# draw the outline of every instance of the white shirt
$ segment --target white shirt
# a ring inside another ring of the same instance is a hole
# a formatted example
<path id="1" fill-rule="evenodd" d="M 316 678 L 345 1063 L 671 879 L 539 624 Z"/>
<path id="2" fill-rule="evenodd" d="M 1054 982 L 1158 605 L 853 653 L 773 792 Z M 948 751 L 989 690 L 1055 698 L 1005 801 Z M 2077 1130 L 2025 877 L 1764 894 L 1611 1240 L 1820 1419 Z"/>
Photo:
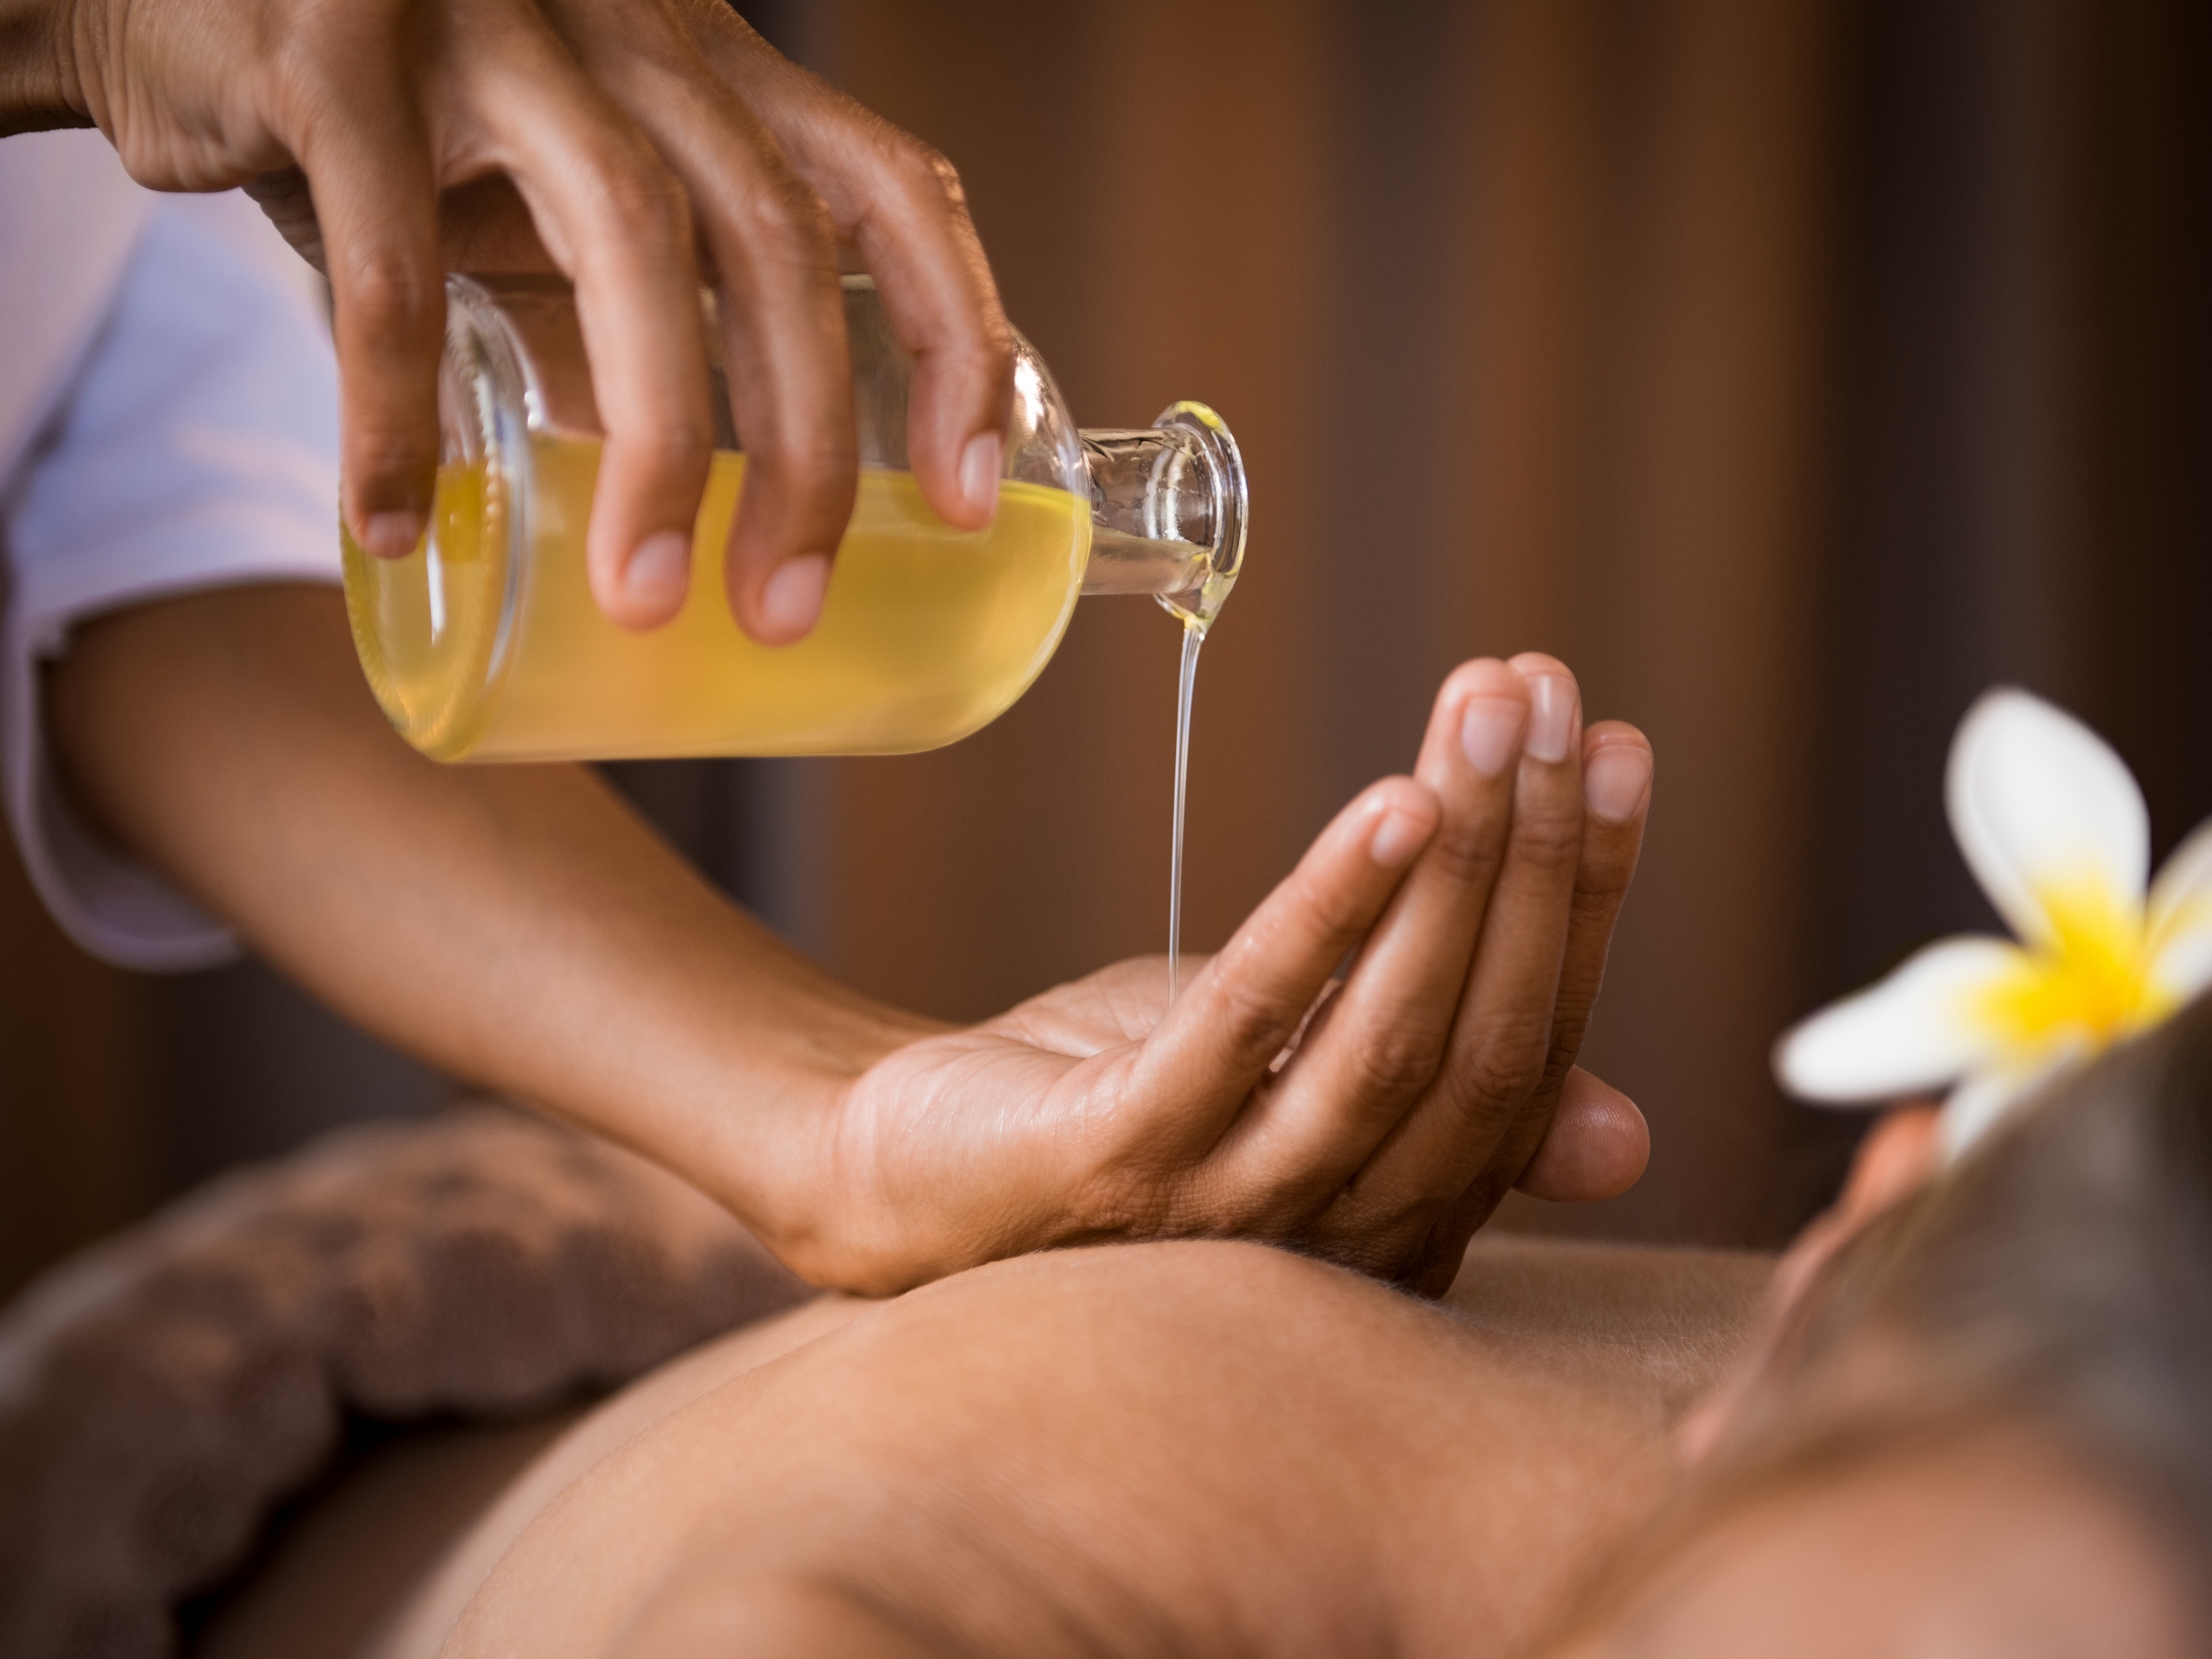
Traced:
<path id="1" fill-rule="evenodd" d="M 60 787 L 45 742 L 39 663 L 66 653 L 72 628 L 98 613 L 190 589 L 258 581 L 339 580 L 336 374 L 315 277 L 243 196 L 159 196 L 131 184 L 104 137 L 87 130 L 0 139 L 0 775 L 8 814 L 30 875 L 54 916 L 82 946 L 114 963 L 144 969 L 182 969 L 221 961 L 236 948 L 229 933 L 144 868 L 87 830 Z"/>

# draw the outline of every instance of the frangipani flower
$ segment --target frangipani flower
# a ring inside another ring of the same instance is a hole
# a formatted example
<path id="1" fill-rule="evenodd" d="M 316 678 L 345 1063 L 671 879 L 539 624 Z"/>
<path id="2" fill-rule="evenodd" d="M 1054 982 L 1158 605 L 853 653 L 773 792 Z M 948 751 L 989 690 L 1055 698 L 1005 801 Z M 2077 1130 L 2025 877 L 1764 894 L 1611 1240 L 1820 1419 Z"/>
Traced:
<path id="1" fill-rule="evenodd" d="M 2192 833 L 2150 885 L 2148 817 L 2140 791 L 2121 760 L 2098 736 L 2060 709 L 2017 690 L 1988 692 L 1968 712 L 1954 740 L 1947 779 L 1948 816 L 1969 868 L 2019 941 L 1961 936 L 1928 944 L 1880 982 L 1814 1015 L 1783 1037 L 1775 1054 L 1778 1077 L 1795 1095 L 1823 1103 L 1872 1102 L 1955 1085 L 1942 1116 L 1943 1140 L 1955 1154 L 2058 1070 L 2159 1022 L 2212 982 L 2212 819 Z"/>

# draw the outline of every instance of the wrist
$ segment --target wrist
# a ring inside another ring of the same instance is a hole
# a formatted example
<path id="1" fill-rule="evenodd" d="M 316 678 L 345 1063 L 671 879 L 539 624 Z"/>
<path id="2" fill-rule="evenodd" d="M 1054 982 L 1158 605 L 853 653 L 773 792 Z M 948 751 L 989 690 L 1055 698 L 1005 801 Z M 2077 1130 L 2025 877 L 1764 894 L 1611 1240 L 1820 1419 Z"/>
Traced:
<path id="1" fill-rule="evenodd" d="M 716 1067 L 698 1122 L 712 1139 L 700 1151 L 728 1175 L 728 1191 L 720 1196 L 785 1262 L 811 1279 L 820 1277 L 822 1247 L 848 1232 L 872 1203 L 866 1159 L 855 1157 L 855 1147 L 866 1141 L 850 1122 L 857 1081 L 886 1056 L 944 1027 L 883 1007 L 864 1005 L 836 987 L 834 1001 L 826 999 L 777 1022 L 774 1037 L 736 1036 Z"/>
<path id="2" fill-rule="evenodd" d="M 0 135 L 94 125 L 77 70 L 75 9 L 72 0 L 0 0 Z"/>
<path id="3" fill-rule="evenodd" d="M 627 1008 L 607 1007 L 607 1027 L 626 1031 L 626 1039 L 594 1039 L 585 1066 L 566 1072 L 556 1089 L 524 1090 L 547 1104 L 624 1141 L 692 1181 L 745 1222 L 787 1263 L 805 1273 L 810 1241 L 838 1230 L 857 1202 L 842 1125 L 854 1082 L 885 1055 L 942 1027 L 857 997 L 732 911 L 710 931 L 728 936 L 662 964 L 673 971 L 639 976 Z"/>

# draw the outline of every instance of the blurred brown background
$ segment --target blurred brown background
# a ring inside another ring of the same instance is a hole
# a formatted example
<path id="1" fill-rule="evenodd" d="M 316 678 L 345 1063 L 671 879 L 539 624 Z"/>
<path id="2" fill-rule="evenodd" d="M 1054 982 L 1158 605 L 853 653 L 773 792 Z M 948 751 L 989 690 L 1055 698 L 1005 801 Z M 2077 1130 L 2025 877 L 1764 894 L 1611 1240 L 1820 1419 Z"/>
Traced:
<path id="1" fill-rule="evenodd" d="M 1937 932 L 1987 923 L 1942 822 L 1940 768 L 1951 728 L 1976 690 L 2005 678 L 2061 699 L 2113 736 L 2146 785 L 2161 852 L 2212 805 L 2212 11 L 2196 0 L 1489 0 L 1381 7 L 1342 0 L 1091 4 L 787 3 L 741 9 L 785 48 L 957 163 L 1007 302 L 1087 424 L 1139 424 L 1181 396 L 1215 403 L 1244 443 L 1257 522 L 1246 575 L 1203 661 L 1192 763 L 1190 943 L 1217 944 L 1346 795 L 1409 760 L 1429 694 L 1457 660 L 1540 646 L 1578 669 L 1592 712 L 1641 722 L 1660 753 L 1657 813 L 1588 1058 L 1650 1116 L 1656 1152 L 1634 1194 L 1574 1215 L 1518 1205 L 1515 1224 L 1722 1243 L 1773 1242 L 1824 1197 L 1858 1124 L 1788 1107 L 1768 1081 L 1766 1048 L 1785 1023 Z M 623 782 L 718 877 L 864 988 L 945 1015 L 976 1015 L 1164 938 L 1175 629 L 1142 602 L 1094 601 L 1033 694 L 994 728 L 948 752 L 912 760 L 626 767 Z M 256 967 L 137 982 L 77 957 L 36 914 L 11 865 L 0 896 L 0 1285 L 211 1170 L 354 1116 L 429 1109 L 447 1086 L 341 1028 Z"/>

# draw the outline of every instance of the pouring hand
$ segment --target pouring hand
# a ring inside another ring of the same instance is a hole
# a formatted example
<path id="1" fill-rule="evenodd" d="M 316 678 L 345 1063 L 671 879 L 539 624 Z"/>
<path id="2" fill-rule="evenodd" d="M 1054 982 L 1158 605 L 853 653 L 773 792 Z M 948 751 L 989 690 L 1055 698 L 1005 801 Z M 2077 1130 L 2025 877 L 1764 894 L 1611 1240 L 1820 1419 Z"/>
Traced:
<path id="1" fill-rule="evenodd" d="M 720 286 L 734 410 L 752 465 L 726 568 L 733 610 L 754 638 L 781 644 L 810 629 L 856 487 L 856 447 L 836 242 L 850 240 L 879 277 L 893 332 L 918 359 L 910 450 L 925 495 L 949 522 L 976 528 L 991 517 L 1011 389 L 1011 337 L 955 176 L 941 158 L 776 54 L 721 0 L 17 0 L 0 32 L 0 132 L 97 124 L 142 185 L 205 191 L 248 184 L 291 241 L 330 275 L 343 385 L 345 518 L 362 546 L 390 557 L 411 550 L 427 519 L 436 454 L 435 389 L 446 269 L 556 267 L 574 279 L 607 439 L 587 547 L 594 594 L 609 616 L 631 627 L 664 623 L 680 607 L 715 435 L 694 299 L 702 270 Z"/>
<path id="2" fill-rule="evenodd" d="M 1641 734 L 1615 724 L 1582 734 L 1575 682 L 1553 658 L 1468 664 L 1440 691 L 1415 777 L 1377 783 L 1339 814 L 1295 869 L 1167 1008 L 1164 957 L 1134 960 L 1050 992 L 982 1025 L 908 1042 L 857 1077 L 827 1123 L 814 1165 L 825 1178 L 783 1185 L 798 1206 L 754 1217 L 787 1261 L 822 1281 L 886 1291 L 1019 1250 L 1114 1237 L 1243 1235 L 1299 1245 L 1435 1294 L 1448 1285 L 1467 1237 L 1516 1183 L 1546 1198 L 1604 1198 L 1634 1183 L 1649 1150 L 1644 1123 L 1630 1103 L 1573 1065 L 1645 822 L 1651 758 Z M 1330 974 L 1353 948 L 1358 958 L 1332 995 Z"/>

